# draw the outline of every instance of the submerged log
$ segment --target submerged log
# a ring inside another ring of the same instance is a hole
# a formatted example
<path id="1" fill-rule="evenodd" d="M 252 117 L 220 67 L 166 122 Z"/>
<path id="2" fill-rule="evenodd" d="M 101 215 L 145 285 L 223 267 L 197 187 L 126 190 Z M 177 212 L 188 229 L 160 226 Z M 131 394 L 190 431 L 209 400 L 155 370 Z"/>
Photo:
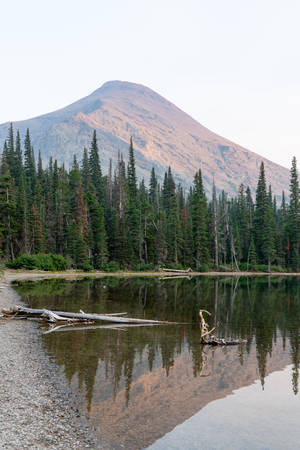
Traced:
<path id="1" fill-rule="evenodd" d="M 50 312 L 63 318 L 80 319 L 94 321 L 103 321 L 116 323 L 131 324 L 131 323 L 136 324 L 178 324 L 177 322 L 173 322 L 143 319 L 122 317 L 116 316 L 112 314 L 96 314 L 76 313 L 60 311 L 52 311 Z M 28 308 L 20 306 L 14 306 L 11 310 L 11 314 L 21 315 L 26 316 L 37 316 L 41 317 L 45 313 L 45 309 L 36 309 Z"/>
<path id="2" fill-rule="evenodd" d="M 227 339 L 213 337 L 212 339 L 201 342 L 203 345 L 222 346 L 239 345 L 247 342 L 247 340 L 243 339 L 229 340 L 225 340 Z"/>

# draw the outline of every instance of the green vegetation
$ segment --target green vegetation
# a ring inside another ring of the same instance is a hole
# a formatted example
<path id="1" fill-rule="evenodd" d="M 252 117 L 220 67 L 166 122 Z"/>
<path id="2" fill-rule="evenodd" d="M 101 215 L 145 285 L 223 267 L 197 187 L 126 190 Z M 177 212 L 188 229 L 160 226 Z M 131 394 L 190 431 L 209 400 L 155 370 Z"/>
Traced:
<path id="1" fill-rule="evenodd" d="M 78 162 L 76 156 L 69 171 L 50 158 L 48 165 L 45 169 L 39 153 L 37 166 L 28 129 L 22 149 L 20 134 L 10 126 L 0 162 L 0 257 L 12 267 L 54 270 L 69 267 L 87 271 L 97 269 L 108 271 L 127 270 L 154 270 L 159 267 L 190 268 L 203 272 L 212 269 L 221 270 L 300 271 L 300 195 L 296 159 L 292 162 L 289 205 L 283 192 L 281 206 L 277 207 L 271 186 L 267 186 L 264 165 L 260 166 L 255 204 L 249 187 L 239 186 L 237 198 L 229 198 L 224 191 L 218 194 L 212 185 L 212 201 L 207 200 L 200 169 L 196 174 L 188 195 L 184 194 L 182 187 L 175 184 L 170 166 L 162 182 L 156 177 L 155 168 L 151 172 L 149 189 L 143 180 L 138 184 L 136 173 L 133 140 L 130 140 L 127 168 L 121 154 L 114 171 L 111 164 L 107 175 L 102 175 L 96 132 L 93 133 L 90 149 L 84 149 L 82 161 Z M 62 260 L 54 261 L 61 256 Z"/>
<path id="2" fill-rule="evenodd" d="M 23 254 L 18 257 L 6 263 L 7 268 L 18 269 L 38 270 L 51 271 L 62 271 L 67 269 L 67 263 L 64 257 L 60 255 L 52 254 L 32 254 L 34 255 L 27 254 Z"/>

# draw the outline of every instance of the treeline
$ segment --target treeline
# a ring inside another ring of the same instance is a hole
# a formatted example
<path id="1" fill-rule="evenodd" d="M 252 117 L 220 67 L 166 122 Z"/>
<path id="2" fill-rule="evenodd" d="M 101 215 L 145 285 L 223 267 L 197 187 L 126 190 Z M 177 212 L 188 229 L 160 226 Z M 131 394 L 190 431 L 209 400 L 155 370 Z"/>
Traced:
<path id="1" fill-rule="evenodd" d="M 108 174 L 102 175 L 96 132 L 94 131 L 90 148 L 83 151 L 82 161 L 78 162 L 75 156 L 71 169 L 67 170 L 50 158 L 48 167 L 43 168 L 40 152 L 36 161 L 28 129 L 22 146 L 19 131 L 15 134 L 11 124 L 3 150 L 0 165 L 0 249 L 2 260 L 9 261 L 26 254 L 55 254 L 64 256 L 68 266 L 84 270 L 95 269 L 113 270 L 118 268 L 131 269 L 153 269 L 159 266 L 188 267 L 202 271 L 212 268 L 223 270 L 230 268 L 238 270 L 271 270 L 271 264 L 289 270 L 299 270 L 300 224 L 300 193 L 295 157 L 292 162 L 289 199 L 288 205 L 283 191 L 281 206 L 277 205 L 271 186 L 267 187 L 263 162 L 260 168 L 255 200 L 252 199 L 250 188 L 240 185 L 237 198 L 230 198 L 224 191 L 219 196 L 213 183 L 211 202 L 206 198 L 200 169 L 196 174 L 187 196 L 180 185 L 176 186 L 170 167 L 166 173 L 162 185 L 152 168 L 149 186 L 137 181 L 133 144 L 131 138 L 127 166 L 121 154 L 114 170 L 111 161 Z"/>

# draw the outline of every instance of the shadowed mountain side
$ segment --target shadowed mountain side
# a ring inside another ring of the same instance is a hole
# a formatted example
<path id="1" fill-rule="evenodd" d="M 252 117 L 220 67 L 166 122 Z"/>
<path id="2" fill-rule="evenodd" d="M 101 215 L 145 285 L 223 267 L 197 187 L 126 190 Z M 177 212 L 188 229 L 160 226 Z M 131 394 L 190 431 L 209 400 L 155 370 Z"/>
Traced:
<path id="1" fill-rule="evenodd" d="M 108 168 L 110 157 L 115 164 L 119 150 L 127 157 L 129 140 L 132 135 L 136 152 L 137 174 L 148 181 L 150 170 L 154 166 L 161 180 L 165 171 L 169 165 L 172 167 L 176 181 L 182 183 L 186 187 L 190 185 L 197 170 L 201 167 L 206 188 L 210 193 L 213 176 L 219 190 L 223 189 L 231 194 L 235 194 L 240 183 L 256 188 L 259 167 L 262 160 L 265 164 L 267 179 L 271 180 L 274 193 L 281 196 L 282 190 L 288 190 L 289 182 L 289 174 L 288 170 L 213 133 L 168 101 L 147 87 L 129 82 L 112 81 L 106 83 L 88 96 L 60 110 L 31 119 L 14 123 L 15 129 L 19 129 L 23 137 L 27 127 L 29 128 L 35 150 L 40 149 L 44 160 L 52 156 L 60 162 L 70 163 L 75 152 L 81 160 L 83 146 L 89 147 L 93 129 L 97 130 L 102 164 L 105 174 Z M 0 142 L 1 148 L 7 136 L 9 123 L 0 125 Z"/>
<path id="2" fill-rule="evenodd" d="M 174 360 L 174 364 L 167 377 L 165 370 L 158 365 L 149 373 L 146 353 L 141 360 L 136 362 L 134 370 L 128 407 L 126 407 L 126 388 L 121 388 L 114 397 L 107 394 L 110 389 L 109 382 L 105 381 L 101 375 L 102 371 L 99 365 L 96 377 L 92 403 L 89 415 L 92 422 L 99 427 L 101 438 L 105 442 L 109 443 L 109 448 L 118 448 L 121 441 L 126 448 L 136 449 L 144 448 L 169 432 L 176 426 L 191 417 L 210 402 L 224 397 L 231 394 L 235 390 L 251 384 L 259 378 L 255 346 L 253 346 L 249 354 L 244 353 L 242 366 L 240 358 L 240 349 L 232 347 L 212 349 L 207 349 L 207 360 L 201 375 L 194 376 L 192 358 L 187 348 Z M 268 358 L 266 376 L 274 371 L 281 370 L 291 362 L 288 344 L 282 352 L 283 344 L 282 339 L 278 339 L 272 350 L 272 358 Z"/>

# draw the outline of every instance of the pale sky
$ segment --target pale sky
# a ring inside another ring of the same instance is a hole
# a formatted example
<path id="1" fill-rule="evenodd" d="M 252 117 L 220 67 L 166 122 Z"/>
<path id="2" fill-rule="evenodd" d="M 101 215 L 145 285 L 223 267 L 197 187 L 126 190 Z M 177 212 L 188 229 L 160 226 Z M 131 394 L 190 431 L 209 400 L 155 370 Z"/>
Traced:
<path id="1" fill-rule="evenodd" d="M 1 0 L 0 45 L 1 64 L 0 103 L 0 123 L 25 119 L 55 110 L 89 94 L 107 81 L 116 79 L 144 84 L 168 99 L 211 130 L 286 167 L 290 167 L 292 156 L 300 157 L 300 0 L 84 0 Z"/>

